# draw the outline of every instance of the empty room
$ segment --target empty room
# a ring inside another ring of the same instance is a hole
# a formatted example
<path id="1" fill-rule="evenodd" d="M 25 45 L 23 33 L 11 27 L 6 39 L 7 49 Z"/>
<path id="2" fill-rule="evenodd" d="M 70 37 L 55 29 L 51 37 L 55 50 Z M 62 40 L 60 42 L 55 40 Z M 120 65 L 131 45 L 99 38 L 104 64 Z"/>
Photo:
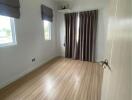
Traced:
<path id="1" fill-rule="evenodd" d="M 0 0 L 0 100 L 132 100 L 132 0 Z"/>

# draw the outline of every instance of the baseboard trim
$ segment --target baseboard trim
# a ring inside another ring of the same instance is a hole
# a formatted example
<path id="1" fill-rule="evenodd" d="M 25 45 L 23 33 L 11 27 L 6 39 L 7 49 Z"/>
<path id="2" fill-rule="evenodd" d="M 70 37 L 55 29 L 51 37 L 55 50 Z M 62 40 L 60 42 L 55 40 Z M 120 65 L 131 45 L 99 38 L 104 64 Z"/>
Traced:
<path id="1" fill-rule="evenodd" d="M 59 58 L 59 56 L 55 56 L 57 57 L 51 57 L 45 60 L 41 63 L 37 66 L 39 67 L 34 67 L 26 70 L 26 71 L 23 72 L 18 75 L 16 76 L 18 77 L 15 77 L 8 81 L 0 85 L 0 90 L 12 84 L 22 78 L 36 70 L 41 67 L 45 64 L 57 58 Z"/>

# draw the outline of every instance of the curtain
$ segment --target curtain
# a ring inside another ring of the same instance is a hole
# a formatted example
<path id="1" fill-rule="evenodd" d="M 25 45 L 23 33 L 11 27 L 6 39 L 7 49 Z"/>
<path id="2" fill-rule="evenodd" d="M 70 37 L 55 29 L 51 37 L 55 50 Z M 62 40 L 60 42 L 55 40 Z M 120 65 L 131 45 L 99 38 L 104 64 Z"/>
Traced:
<path id="1" fill-rule="evenodd" d="M 53 21 L 53 10 L 50 8 L 44 5 L 41 5 L 41 10 L 42 20 L 47 20 L 51 22 Z"/>
<path id="2" fill-rule="evenodd" d="M 96 10 L 92 10 L 94 11 L 88 11 L 77 13 L 75 13 L 65 14 L 66 33 L 66 37 L 65 52 L 65 57 L 70 58 L 76 59 L 84 61 L 89 61 L 94 62 L 95 60 L 95 53 L 96 37 L 98 17 L 98 11 Z"/>
<path id="3" fill-rule="evenodd" d="M 94 62 L 95 60 L 95 53 L 96 47 L 95 49 L 96 41 L 97 25 L 98 16 L 98 12 L 99 11 L 96 10 L 92 11 L 80 12 L 79 17 L 80 15 L 80 19 L 79 34 L 79 40 L 78 44 L 79 48 L 79 59 L 85 61 L 89 61 Z"/>
<path id="4" fill-rule="evenodd" d="M 20 5 L 19 0 L 0 0 L 0 15 L 2 15 L 16 18 L 20 18 Z"/>
<path id="5" fill-rule="evenodd" d="M 65 48 L 65 57 L 70 58 L 74 58 L 75 55 L 74 54 L 76 47 L 76 40 L 77 26 L 76 28 L 77 24 L 77 18 L 78 14 L 76 13 L 68 13 L 70 14 L 65 14 L 65 19 L 66 33 Z"/>

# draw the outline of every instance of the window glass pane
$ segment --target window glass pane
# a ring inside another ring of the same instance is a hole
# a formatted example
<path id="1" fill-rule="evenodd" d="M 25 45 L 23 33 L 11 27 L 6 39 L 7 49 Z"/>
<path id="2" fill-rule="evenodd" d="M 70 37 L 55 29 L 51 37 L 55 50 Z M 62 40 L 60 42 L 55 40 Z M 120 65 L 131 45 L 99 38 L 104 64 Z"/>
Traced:
<path id="1" fill-rule="evenodd" d="M 13 38 L 11 26 L 11 21 L 10 17 L 0 16 L 0 44 L 4 44 L 11 43 L 13 42 Z"/>
<path id="2" fill-rule="evenodd" d="M 46 20 L 44 20 L 43 24 L 44 22 L 44 34 L 45 40 L 51 40 L 51 22 L 50 22 Z"/>

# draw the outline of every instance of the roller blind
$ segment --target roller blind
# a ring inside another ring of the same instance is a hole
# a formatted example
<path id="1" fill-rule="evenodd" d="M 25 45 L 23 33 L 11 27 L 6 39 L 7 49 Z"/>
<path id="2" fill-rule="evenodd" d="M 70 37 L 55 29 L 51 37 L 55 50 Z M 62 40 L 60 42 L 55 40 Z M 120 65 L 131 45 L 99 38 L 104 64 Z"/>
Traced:
<path id="1" fill-rule="evenodd" d="M 19 0 L 0 0 L 0 15 L 3 15 L 16 18 L 20 18 L 20 5 Z"/>
<path id="2" fill-rule="evenodd" d="M 41 10 L 42 20 L 47 20 L 52 22 L 53 20 L 53 10 L 50 8 L 44 5 L 41 5 Z"/>

